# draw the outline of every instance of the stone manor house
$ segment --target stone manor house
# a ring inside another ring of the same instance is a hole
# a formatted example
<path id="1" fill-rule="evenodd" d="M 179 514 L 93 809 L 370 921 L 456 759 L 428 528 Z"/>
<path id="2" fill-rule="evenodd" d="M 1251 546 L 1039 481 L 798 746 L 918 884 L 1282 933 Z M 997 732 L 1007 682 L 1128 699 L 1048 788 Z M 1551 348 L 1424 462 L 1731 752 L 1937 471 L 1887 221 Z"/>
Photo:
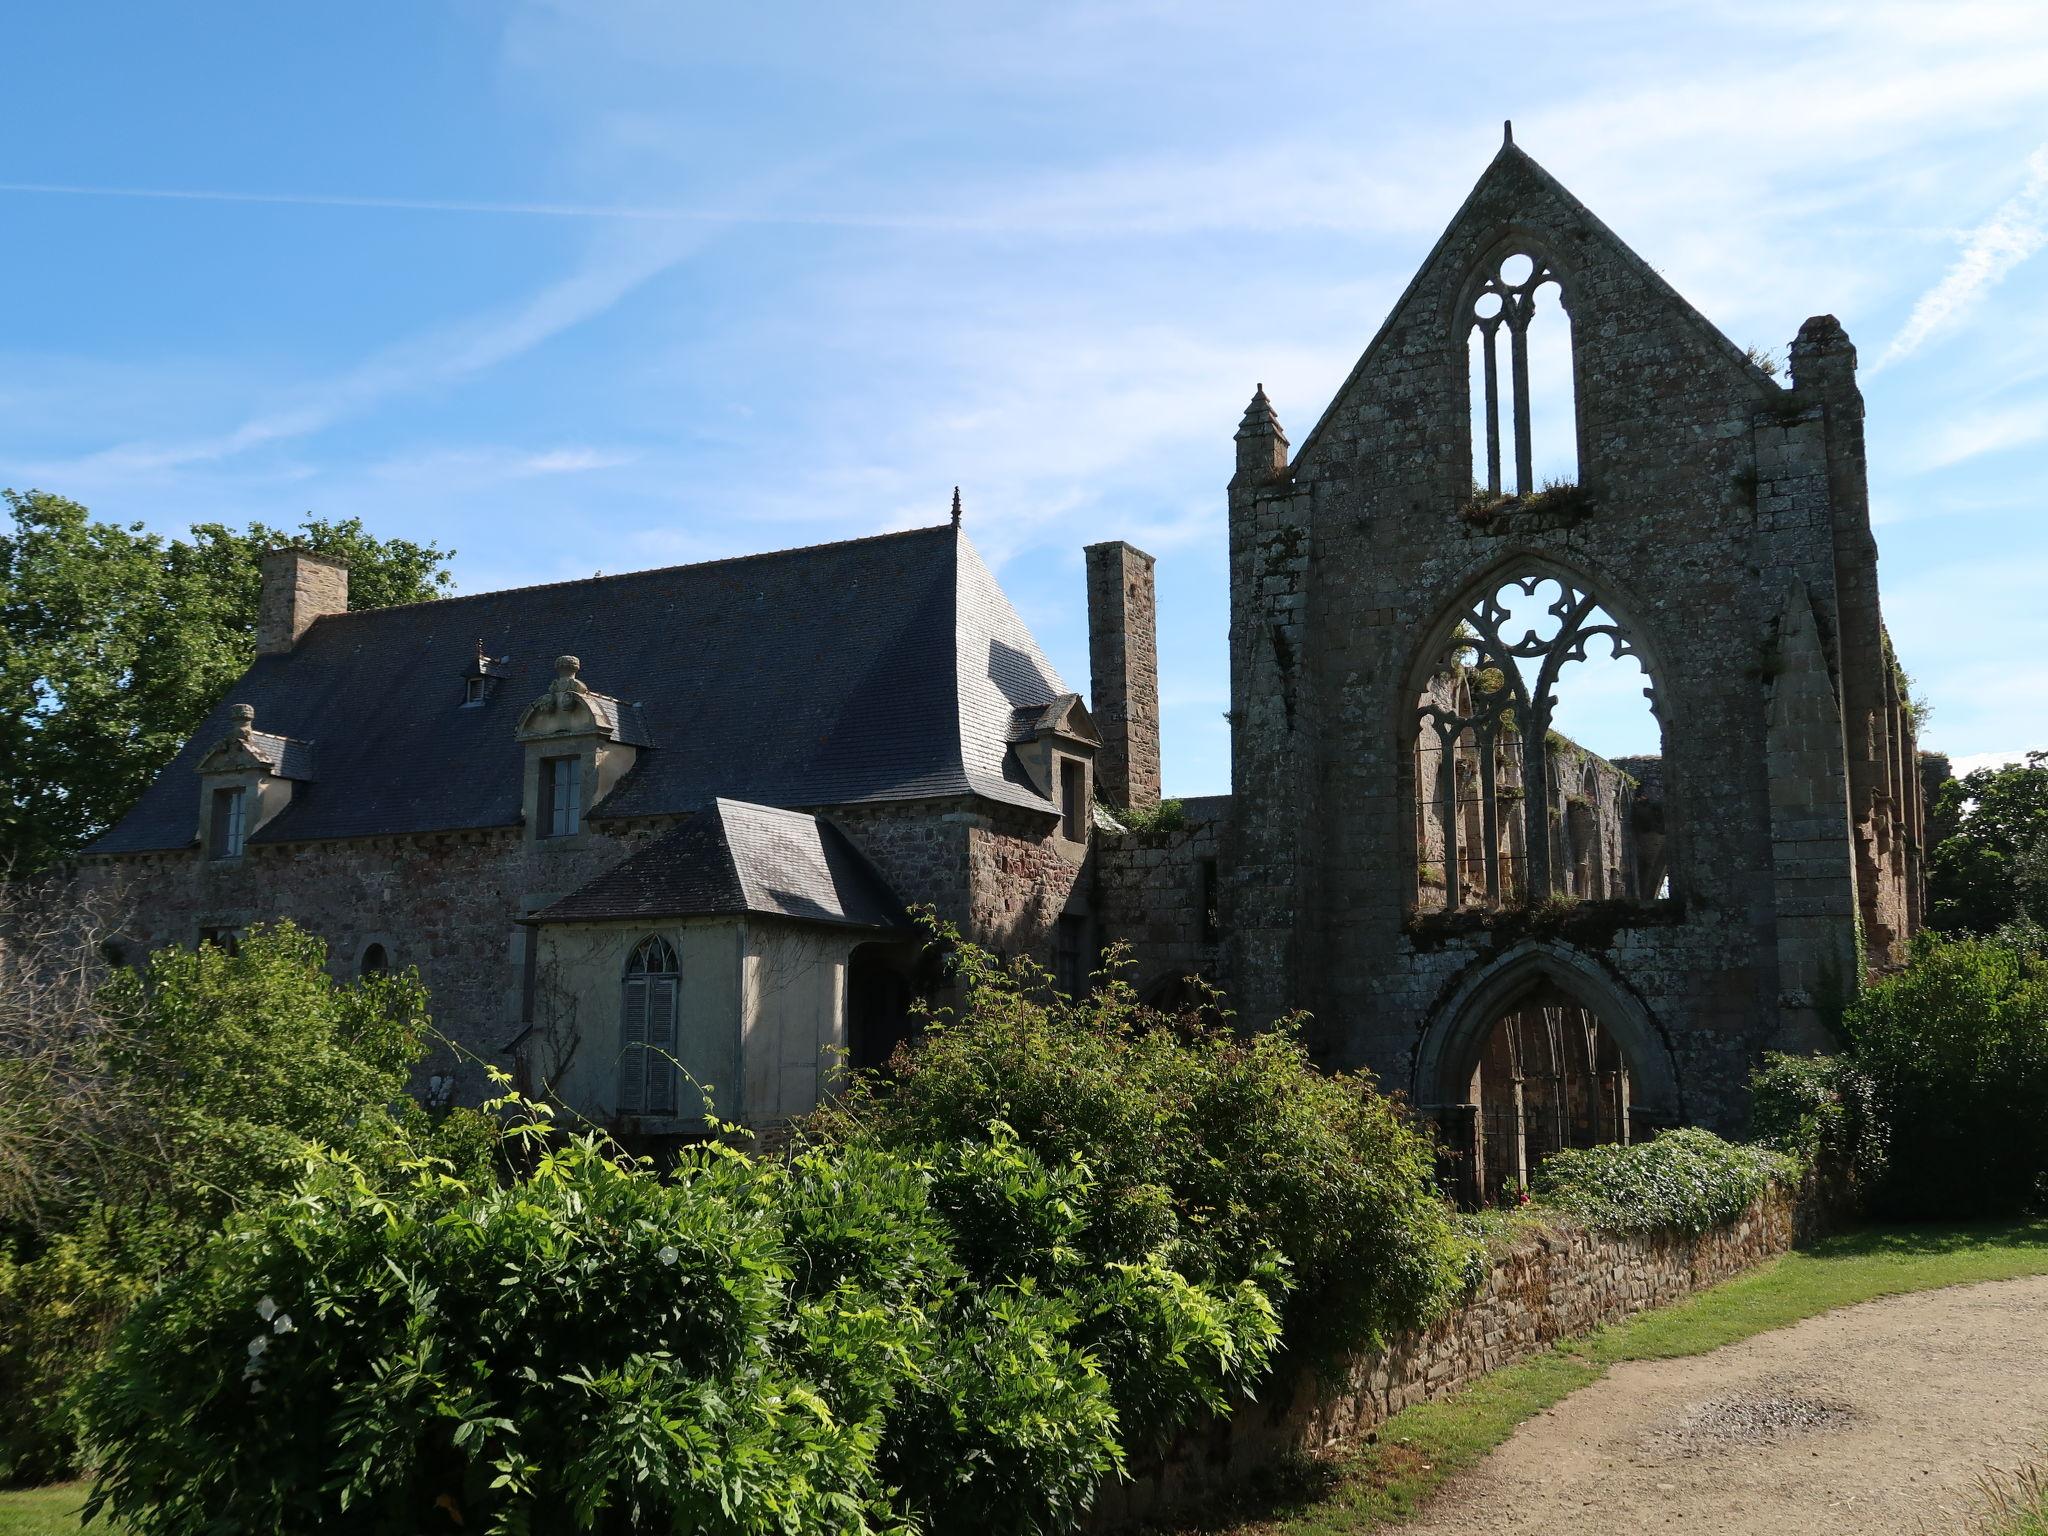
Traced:
<path id="1" fill-rule="evenodd" d="M 1246 1025 L 1307 1011 L 1312 1045 L 1330 1066 L 1365 1067 L 1439 1121 L 1451 1170 L 1474 1198 L 1495 1194 L 1556 1147 L 1743 1120 L 1747 1072 L 1764 1048 L 1816 1048 L 1865 970 L 1894 962 L 1922 917 L 1922 801 L 1911 712 L 1880 616 L 1854 347 L 1832 316 L 1800 327 L 1785 382 L 1721 334 L 1509 138 L 1319 419 L 1295 446 L 1262 389 L 1242 416 L 1229 495 L 1232 790 L 1161 820 L 1152 557 L 1116 541 L 1086 550 L 1091 673 L 1086 699 L 1059 677 L 954 518 L 948 525 L 778 553 L 350 613 L 345 569 L 292 549 L 267 556 L 257 661 L 127 816 L 88 851 L 81 877 L 129 889 L 135 945 L 229 941 L 249 924 L 286 916 L 327 937 L 338 974 L 418 966 L 449 1036 L 629 1134 L 688 1134 L 705 1110 L 767 1128 L 814 1106 L 842 1065 L 885 1061 L 931 976 L 905 907 L 930 903 L 979 944 L 1040 959 L 1066 989 L 1081 989 L 1106 943 L 1129 943 L 1147 997 L 1172 1001 L 1192 974 L 1223 984 Z M 1641 666 L 1662 752 L 1609 762 L 1551 729 L 1558 685 L 1578 662 L 1609 655 Z M 1544 421 L 1566 421 L 1575 478 L 1539 486 L 1533 437 Z M 444 1055 L 421 1087 L 434 1098 L 475 1093 L 474 1070 Z M 1563 369 L 1531 370 L 1531 350 L 1546 336 Z"/>

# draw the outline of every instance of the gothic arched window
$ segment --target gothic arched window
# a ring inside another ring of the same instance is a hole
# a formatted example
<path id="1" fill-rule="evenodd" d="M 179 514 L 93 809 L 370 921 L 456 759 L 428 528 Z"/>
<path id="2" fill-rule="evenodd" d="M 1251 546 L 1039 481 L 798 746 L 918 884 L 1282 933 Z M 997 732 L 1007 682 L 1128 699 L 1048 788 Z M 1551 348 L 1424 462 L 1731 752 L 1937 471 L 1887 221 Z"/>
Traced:
<path id="1" fill-rule="evenodd" d="M 1641 888 L 1634 836 L 1637 781 L 1630 772 L 1556 730 L 1561 683 L 1590 673 L 1601 719 L 1617 718 L 1643 747 L 1662 743 L 1652 678 L 1631 636 L 1593 596 L 1568 577 L 1533 569 L 1492 581 L 1460 612 L 1430 666 L 1416 702 L 1417 907 L 1424 910 L 1523 905 L 1551 898 L 1653 898 L 1666 892 Z M 1629 722 L 1624 697 L 1638 671 L 1649 719 Z"/>
<path id="2" fill-rule="evenodd" d="M 1528 498 L 1550 483 L 1575 483 L 1578 475 L 1576 405 L 1568 298 L 1558 274 L 1546 260 L 1514 250 L 1490 266 L 1477 285 L 1467 315 L 1473 445 L 1472 474 L 1475 490 L 1496 499 L 1505 495 L 1506 454 L 1513 453 L 1514 495 Z"/>
<path id="3" fill-rule="evenodd" d="M 678 1072 L 676 1056 L 679 989 L 679 965 L 674 948 L 660 936 L 649 936 L 639 943 L 628 958 L 623 977 L 620 1021 L 620 1081 L 617 1110 L 622 1114 L 667 1117 L 677 1114 Z"/>

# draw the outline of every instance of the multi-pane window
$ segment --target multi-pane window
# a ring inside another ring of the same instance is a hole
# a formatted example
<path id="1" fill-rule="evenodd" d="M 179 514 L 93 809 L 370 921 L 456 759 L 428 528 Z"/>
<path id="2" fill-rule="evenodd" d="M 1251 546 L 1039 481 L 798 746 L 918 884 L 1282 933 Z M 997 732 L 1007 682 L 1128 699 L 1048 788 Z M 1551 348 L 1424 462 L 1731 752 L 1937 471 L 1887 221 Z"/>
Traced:
<path id="1" fill-rule="evenodd" d="M 238 857 L 243 853 L 245 834 L 245 810 L 247 791 L 245 787 L 218 788 L 213 792 L 209 841 L 211 857 L 218 859 Z"/>
<path id="2" fill-rule="evenodd" d="M 622 983 L 620 1077 L 618 1109 L 622 1115 L 675 1116 L 678 1106 L 677 1026 L 679 964 L 673 947 L 656 935 L 640 942 L 628 959 Z"/>
<path id="3" fill-rule="evenodd" d="M 1081 842 L 1086 840 L 1087 814 L 1085 765 L 1075 759 L 1062 757 L 1060 761 L 1060 808 L 1062 820 L 1062 834 L 1068 841 Z"/>
<path id="4" fill-rule="evenodd" d="M 544 758 L 541 763 L 541 794 L 540 835 L 544 837 L 562 837 L 579 833 L 581 824 L 581 758 L 577 756 Z"/>

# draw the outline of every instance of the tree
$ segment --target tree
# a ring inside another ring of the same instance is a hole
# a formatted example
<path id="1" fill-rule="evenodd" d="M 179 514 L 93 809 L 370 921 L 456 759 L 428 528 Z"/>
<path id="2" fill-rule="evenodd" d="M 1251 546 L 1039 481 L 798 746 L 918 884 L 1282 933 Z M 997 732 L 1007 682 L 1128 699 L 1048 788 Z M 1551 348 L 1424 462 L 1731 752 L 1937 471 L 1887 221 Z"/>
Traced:
<path id="1" fill-rule="evenodd" d="M 454 552 L 404 539 L 377 540 L 357 518 L 334 521 L 309 517 L 293 532 L 255 522 L 241 533 L 217 523 L 195 525 L 186 539 L 164 538 L 142 528 L 94 520 L 82 505 L 48 493 L 5 491 L 12 528 L 0 533 L 0 804 L 0 869 L 29 875 L 74 853 L 112 825 L 253 659 L 262 551 L 288 543 L 348 561 L 352 611 L 433 598 L 452 584 L 444 565 Z"/>
<path id="2" fill-rule="evenodd" d="M 1947 932 L 1989 934 L 2022 917 L 2022 891 L 2028 871 L 2039 868 L 2048 839 L 2048 752 L 2029 752 L 2024 763 L 1977 770 L 1943 785 L 1931 818 L 1937 825 L 1947 821 L 1957 829 L 1934 847 L 1931 861 L 1930 888 L 1933 927 Z"/>

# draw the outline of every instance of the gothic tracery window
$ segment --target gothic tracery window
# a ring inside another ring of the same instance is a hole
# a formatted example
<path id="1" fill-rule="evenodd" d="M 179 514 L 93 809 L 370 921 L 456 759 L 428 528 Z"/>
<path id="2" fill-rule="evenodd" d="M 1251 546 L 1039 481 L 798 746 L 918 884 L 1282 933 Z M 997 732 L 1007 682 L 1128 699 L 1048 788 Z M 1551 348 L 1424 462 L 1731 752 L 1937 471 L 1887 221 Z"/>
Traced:
<path id="1" fill-rule="evenodd" d="M 1650 899 L 1668 892 L 1642 888 L 1634 839 L 1636 779 L 1622 767 L 1556 730 L 1562 684 L 1588 672 L 1598 677 L 1602 696 L 1626 691 L 1639 673 L 1649 718 L 1641 724 L 1642 745 L 1662 744 L 1649 672 L 1630 636 L 1589 591 L 1560 576 L 1533 571 L 1491 583 L 1458 617 L 1416 701 L 1417 907 L 1422 911 L 1522 905 L 1552 897 Z M 1626 711 L 1625 701 L 1610 699 L 1606 707 Z"/>
<path id="2" fill-rule="evenodd" d="M 1572 365 L 1569 304 L 1560 276 L 1547 261 L 1519 251 L 1491 266 L 1477 289 L 1467 321 L 1473 439 L 1472 474 L 1475 489 L 1497 499 L 1506 494 L 1507 473 L 1513 469 L 1513 494 L 1528 498 L 1548 483 L 1577 481 L 1576 391 Z"/>

